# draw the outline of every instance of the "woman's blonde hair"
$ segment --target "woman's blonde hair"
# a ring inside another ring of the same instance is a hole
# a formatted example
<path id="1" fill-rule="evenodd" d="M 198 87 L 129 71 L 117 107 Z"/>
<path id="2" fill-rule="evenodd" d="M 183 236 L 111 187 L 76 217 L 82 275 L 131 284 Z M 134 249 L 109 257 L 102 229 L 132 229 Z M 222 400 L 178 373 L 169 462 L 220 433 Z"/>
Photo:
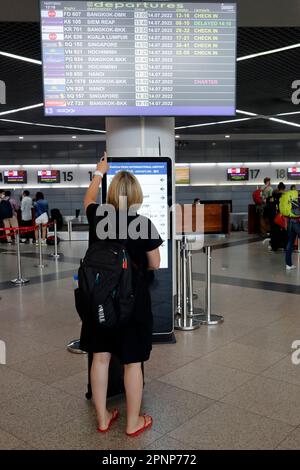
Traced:
<path id="1" fill-rule="evenodd" d="M 120 171 L 115 175 L 110 183 L 107 195 L 107 203 L 113 205 L 117 209 L 129 209 L 132 205 L 136 205 L 140 206 L 143 201 L 143 193 L 139 182 L 135 176 L 131 173 L 127 171 Z M 124 197 L 127 197 L 127 207 L 126 204 L 126 198 L 124 201 Z"/>

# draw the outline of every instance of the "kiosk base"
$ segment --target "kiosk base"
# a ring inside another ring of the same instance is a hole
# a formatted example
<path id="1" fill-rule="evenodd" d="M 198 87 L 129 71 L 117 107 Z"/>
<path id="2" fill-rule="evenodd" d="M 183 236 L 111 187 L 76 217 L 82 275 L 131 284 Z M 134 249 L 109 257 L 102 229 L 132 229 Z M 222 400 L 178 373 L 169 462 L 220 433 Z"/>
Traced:
<path id="1" fill-rule="evenodd" d="M 157 334 L 158 335 L 154 334 L 152 337 L 152 343 L 155 344 L 175 344 L 176 342 L 175 334 L 172 331 L 171 333 Z"/>

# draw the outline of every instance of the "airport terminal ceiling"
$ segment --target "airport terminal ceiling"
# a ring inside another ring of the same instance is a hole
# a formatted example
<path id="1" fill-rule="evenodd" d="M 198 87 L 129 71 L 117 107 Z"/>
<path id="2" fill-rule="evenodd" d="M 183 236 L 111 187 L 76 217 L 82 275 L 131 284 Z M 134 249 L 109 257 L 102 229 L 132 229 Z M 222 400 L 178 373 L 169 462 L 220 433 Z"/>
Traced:
<path id="1" fill-rule="evenodd" d="M 277 53 L 238 62 L 237 67 L 237 109 L 266 116 L 273 116 L 278 114 L 300 111 L 300 107 L 292 103 L 292 84 L 294 80 L 300 79 L 299 48 L 295 48 Z M 1 78 L 6 84 L 6 105 L 1 105 L 1 112 L 34 104 L 42 103 L 42 68 L 39 64 L 25 62 L 0 55 L 0 62 Z M 300 43 L 300 27 L 238 27 L 238 38 L 237 57 L 242 57 L 264 51 L 271 50 Z M 22 22 L 1 22 L 0 37 L 1 51 L 27 57 L 38 61 L 41 60 L 40 27 L 37 22 L 26 23 Z M 288 133 L 299 132 L 299 128 L 264 119 L 254 119 L 215 126 L 205 126 L 178 130 L 179 135 L 190 134 L 200 135 L 214 133 L 223 134 L 252 133 Z M 0 118 L 26 122 L 51 124 L 55 126 L 73 126 L 79 128 L 105 130 L 104 118 L 92 117 L 60 118 L 52 118 L 44 117 L 43 107 L 30 110 L 2 116 Z M 1 121 L 0 135 L 53 134 L 71 134 L 72 130 L 61 127 L 41 127 L 5 121 Z M 227 118 L 206 117 L 181 117 L 176 119 L 176 127 L 227 120 Z M 300 113 L 282 118 L 300 125 Z M 228 117 L 228 120 L 242 118 L 246 117 L 237 113 L 236 118 Z M 78 135 L 92 132 L 75 130 Z"/>

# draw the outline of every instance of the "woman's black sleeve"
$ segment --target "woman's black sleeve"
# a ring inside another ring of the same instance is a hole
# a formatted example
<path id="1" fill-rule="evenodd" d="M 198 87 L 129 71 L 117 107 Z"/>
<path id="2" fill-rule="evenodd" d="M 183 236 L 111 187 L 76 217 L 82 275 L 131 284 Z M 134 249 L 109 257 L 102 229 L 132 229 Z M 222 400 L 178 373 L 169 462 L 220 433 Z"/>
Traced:
<path id="1" fill-rule="evenodd" d="M 93 225 L 95 222 L 95 217 L 97 209 L 99 205 L 100 204 L 92 203 L 90 204 L 89 204 L 86 210 L 86 213 L 89 225 Z"/>
<path id="2" fill-rule="evenodd" d="M 148 252 L 152 251 L 162 245 L 163 241 L 161 237 L 154 224 L 148 219 L 148 237 L 146 241 L 145 239 L 145 251 Z"/>

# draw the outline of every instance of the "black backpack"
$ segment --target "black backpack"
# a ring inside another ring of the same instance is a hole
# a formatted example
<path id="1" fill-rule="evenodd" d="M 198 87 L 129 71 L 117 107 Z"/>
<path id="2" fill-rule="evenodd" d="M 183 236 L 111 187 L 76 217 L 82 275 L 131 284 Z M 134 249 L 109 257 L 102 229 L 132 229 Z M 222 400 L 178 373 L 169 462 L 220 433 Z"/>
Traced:
<path id="1" fill-rule="evenodd" d="M 13 212 L 12 207 L 9 201 L 10 200 L 2 199 L 0 203 L 0 220 L 8 219 L 13 217 Z"/>
<path id="2" fill-rule="evenodd" d="M 132 280 L 132 264 L 128 255 L 126 248 L 119 242 L 107 240 L 99 240 L 88 248 L 87 252 L 84 258 L 81 262 L 78 273 L 78 287 L 75 291 L 75 302 L 77 311 L 82 321 L 89 320 L 95 327 L 108 328 L 113 328 L 127 325 L 132 316 L 134 307 L 135 299 Z"/>
<path id="3" fill-rule="evenodd" d="M 54 208 L 54 209 L 51 210 L 51 221 L 52 221 L 56 220 L 57 224 L 57 230 L 61 230 L 63 227 L 63 217 L 59 209 Z"/>

